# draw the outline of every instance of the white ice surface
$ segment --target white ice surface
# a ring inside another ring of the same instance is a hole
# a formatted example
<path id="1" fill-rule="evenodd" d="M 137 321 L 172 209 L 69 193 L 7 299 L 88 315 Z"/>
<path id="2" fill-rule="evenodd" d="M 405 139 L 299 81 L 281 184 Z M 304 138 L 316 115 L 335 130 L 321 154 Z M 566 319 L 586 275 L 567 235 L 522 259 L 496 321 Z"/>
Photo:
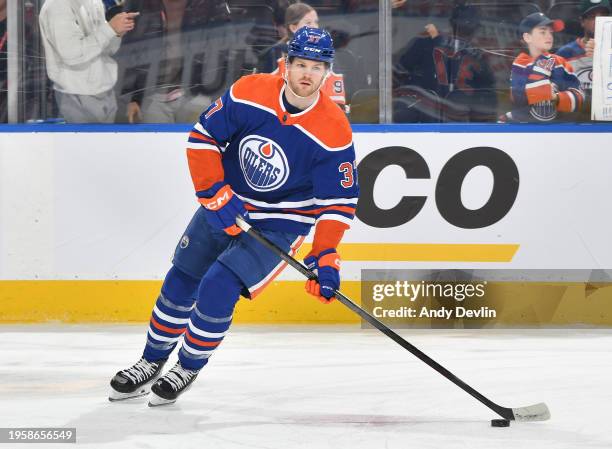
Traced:
<path id="1" fill-rule="evenodd" d="M 151 409 L 144 398 L 115 404 L 107 401 L 108 383 L 114 372 L 131 364 L 140 357 L 145 330 L 144 326 L 0 326 L 0 427 L 77 427 L 77 446 L 96 448 L 238 449 L 251 448 L 279 449 L 470 448 L 587 449 L 612 447 L 612 330 L 511 330 L 400 331 L 404 337 L 485 395 L 502 406 L 517 407 L 545 401 L 551 410 L 552 420 L 539 423 L 512 423 L 510 428 L 490 428 L 489 420 L 498 416 L 376 330 L 364 330 L 354 327 L 235 327 L 191 388 L 175 405 Z M 60 447 L 54 443 L 48 446 L 19 444 L 12 447 Z"/>

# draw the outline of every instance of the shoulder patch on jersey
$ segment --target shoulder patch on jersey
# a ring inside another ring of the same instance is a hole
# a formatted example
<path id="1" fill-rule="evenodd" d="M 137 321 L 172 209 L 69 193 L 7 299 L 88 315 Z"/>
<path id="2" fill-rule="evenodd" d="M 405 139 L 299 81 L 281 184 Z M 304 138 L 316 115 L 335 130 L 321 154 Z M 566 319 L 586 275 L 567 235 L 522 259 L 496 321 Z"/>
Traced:
<path id="1" fill-rule="evenodd" d="M 231 89 L 231 94 L 234 101 L 250 104 L 256 107 L 259 106 L 268 111 L 276 114 L 278 107 L 278 94 L 282 85 L 284 82 L 282 78 L 276 75 L 268 74 L 255 74 L 245 76 L 236 81 Z"/>
<path id="2" fill-rule="evenodd" d="M 348 148 L 352 143 L 352 131 L 349 123 L 343 111 L 330 98 L 325 95 L 321 95 L 319 102 L 312 112 L 303 117 L 296 126 L 321 146 L 329 151 L 339 151 Z"/>
<path id="3" fill-rule="evenodd" d="M 526 66 L 531 63 L 533 63 L 534 59 L 529 55 L 525 53 L 522 53 L 518 55 L 518 57 L 514 60 L 513 64 L 521 66 Z"/>

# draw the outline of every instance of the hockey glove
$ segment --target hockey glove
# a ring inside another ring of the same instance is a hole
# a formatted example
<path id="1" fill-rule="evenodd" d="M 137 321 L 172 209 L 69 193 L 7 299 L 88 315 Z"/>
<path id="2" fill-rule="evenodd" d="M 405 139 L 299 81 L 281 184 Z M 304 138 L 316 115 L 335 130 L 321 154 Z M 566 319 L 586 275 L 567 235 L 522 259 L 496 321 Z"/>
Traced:
<path id="1" fill-rule="evenodd" d="M 239 215 L 246 219 L 248 215 L 243 203 L 234 193 L 229 185 L 221 182 L 218 182 L 209 189 L 198 193 L 199 201 L 206 210 L 206 217 L 209 224 L 214 228 L 225 231 L 229 235 L 234 236 L 240 233 L 241 229 L 236 224 L 236 217 Z"/>
<path id="2" fill-rule="evenodd" d="M 315 280 L 307 280 L 305 286 L 305 290 L 310 294 L 314 296 L 322 302 L 327 304 L 335 299 L 334 292 L 340 288 L 340 278 L 339 274 L 340 266 L 340 258 L 335 249 L 328 249 L 321 252 L 318 257 L 313 256 L 309 256 L 304 259 L 305 265 L 318 276 L 318 282 Z"/>

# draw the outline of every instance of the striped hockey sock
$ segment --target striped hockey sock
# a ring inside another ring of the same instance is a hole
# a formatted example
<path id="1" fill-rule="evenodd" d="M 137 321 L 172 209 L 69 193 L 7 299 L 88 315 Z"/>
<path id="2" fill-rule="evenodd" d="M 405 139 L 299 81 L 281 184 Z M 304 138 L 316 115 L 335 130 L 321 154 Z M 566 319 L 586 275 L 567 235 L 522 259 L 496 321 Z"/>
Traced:
<path id="1" fill-rule="evenodd" d="M 179 360 L 184 368 L 191 370 L 199 370 L 207 364 L 209 358 L 227 333 L 231 324 L 234 308 L 239 296 L 242 285 L 239 279 L 228 269 L 219 263 L 215 263 L 207 273 L 199 286 L 198 300 L 196 306 L 191 313 L 181 349 L 179 353 Z"/>
<path id="2" fill-rule="evenodd" d="M 167 275 L 160 295 L 155 304 L 150 321 L 147 337 L 147 341 L 143 356 L 147 360 L 151 362 L 167 358 L 176 346 L 186 328 L 195 303 L 195 294 L 199 281 L 187 275 L 174 266 Z"/>

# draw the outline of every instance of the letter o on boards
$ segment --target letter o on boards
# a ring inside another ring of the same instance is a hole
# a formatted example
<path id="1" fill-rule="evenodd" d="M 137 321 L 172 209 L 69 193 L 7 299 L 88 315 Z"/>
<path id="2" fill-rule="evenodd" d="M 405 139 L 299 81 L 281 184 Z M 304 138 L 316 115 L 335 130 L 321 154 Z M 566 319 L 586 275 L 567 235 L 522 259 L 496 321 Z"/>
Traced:
<path id="1" fill-rule="evenodd" d="M 445 164 L 440 173 L 435 193 L 438 210 L 445 220 L 457 227 L 468 229 L 482 228 L 494 224 L 505 216 L 512 207 L 517 196 L 519 185 L 519 173 L 516 165 L 508 154 L 498 149 L 490 147 L 474 147 L 463 151 L 455 155 Z M 485 205 L 479 209 L 473 210 L 465 208 L 461 200 L 461 188 L 464 180 L 469 171 L 478 166 L 484 166 L 490 169 L 493 174 L 494 181 L 491 196 Z"/>
<path id="2" fill-rule="evenodd" d="M 396 206 L 390 209 L 382 209 L 377 206 L 374 200 L 374 186 L 377 178 L 383 169 L 392 165 L 399 165 L 404 171 L 408 179 L 430 179 L 430 172 L 426 162 L 420 154 L 409 148 L 398 146 L 381 148 L 369 154 L 360 162 L 358 167 L 360 186 L 360 192 L 356 214 L 361 221 L 370 226 L 380 228 L 387 228 L 399 226 L 409 221 L 419 213 L 428 197 L 420 196 L 404 196 Z"/>

